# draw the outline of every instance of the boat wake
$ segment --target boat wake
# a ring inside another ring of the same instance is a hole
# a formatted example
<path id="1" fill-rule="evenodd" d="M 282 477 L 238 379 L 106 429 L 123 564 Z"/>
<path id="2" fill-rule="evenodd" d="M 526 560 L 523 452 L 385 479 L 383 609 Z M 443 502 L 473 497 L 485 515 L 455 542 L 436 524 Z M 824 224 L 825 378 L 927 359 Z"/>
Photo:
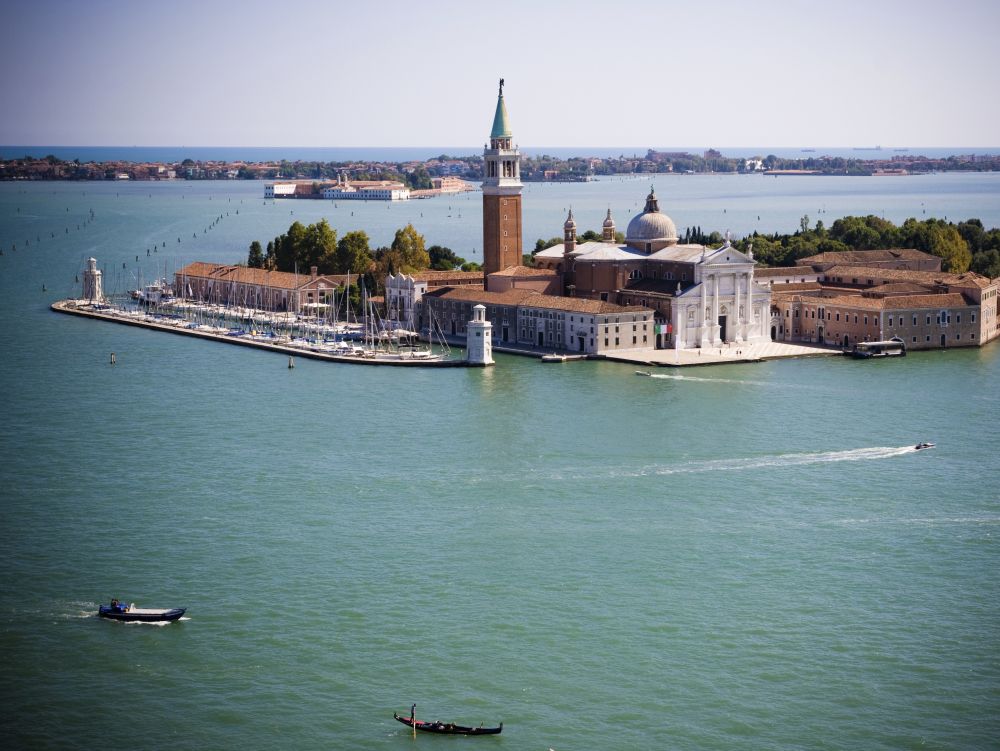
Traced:
<path id="1" fill-rule="evenodd" d="M 830 452 L 783 454 L 766 456 L 684 462 L 673 466 L 658 466 L 641 469 L 634 472 L 634 476 L 665 475 L 722 471 L 737 471 L 767 468 L 776 468 L 849 461 L 868 461 L 892 458 L 918 452 L 913 445 L 899 447 L 873 447 Z"/>
<path id="2" fill-rule="evenodd" d="M 674 374 L 646 373 L 644 371 L 642 374 L 654 379 L 696 382 L 736 384 L 761 386 L 778 385 L 764 381 L 738 379 L 718 378 L 710 378 L 694 376 Z M 781 384 L 784 388 L 788 384 Z"/>

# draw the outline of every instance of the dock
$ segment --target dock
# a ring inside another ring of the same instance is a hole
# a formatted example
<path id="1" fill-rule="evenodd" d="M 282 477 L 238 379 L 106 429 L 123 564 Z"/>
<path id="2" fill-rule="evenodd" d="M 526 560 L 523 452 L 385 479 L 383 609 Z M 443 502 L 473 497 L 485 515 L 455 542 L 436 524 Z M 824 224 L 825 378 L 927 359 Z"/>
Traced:
<path id="1" fill-rule="evenodd" d="M 114 323 L 133 326 L 170 333 L 260 349 L 293 357 L 299 357 L 330 362 L 364 365 L 432 368 L 451 367 L 482 367 L 462 359 L 426 360 L 418 358 L 409 359 L 402 355 L 398 358 L 370 358 L 346 355 L 338 355 L 297 346 L 282 340 L 271 341 L 190 327 L 190 322 L 183 319 L 158 320 L 140 311 L 125 312 L 103 307 L 97 308 L 87 301 L 70 299 L 55 302 L 51 306 L 52 311 Z"/>

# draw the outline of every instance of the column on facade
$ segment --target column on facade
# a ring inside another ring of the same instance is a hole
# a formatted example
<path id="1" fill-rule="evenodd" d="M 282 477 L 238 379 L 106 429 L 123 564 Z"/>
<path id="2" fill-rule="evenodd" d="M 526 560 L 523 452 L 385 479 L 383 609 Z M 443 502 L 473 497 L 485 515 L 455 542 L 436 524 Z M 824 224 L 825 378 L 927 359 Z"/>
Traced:
<path id="1" fill-rule="evenodd" d="M 744 316 L 741 310 L 741 296 L 740 283 L 742 274 L 737 273 L 733 273 L 734 295 L 734 305 L 736 317 L 735 334 L 735 339 L 738 343 L 743 340 L 744 324 Z"/>
<path id="2" fill-rule="evenodd" d="M 719 280 L 719 273 L 713 274 L 713 290 L 712 313 L 712 341 L 719 341 L 720 327 L 718 322 L 719 316 L 719 297 L 720 293 Z"/>
<path id="3" fill-rule="evenodd" d="M 706 313 L 707 303 L 707 291 L 708 279 L 703 277 L 701 288 L 701 302 L 699 306 L 699 312 L 698 319 L 701 323 L 698 332 L 701 343 L 704 344 L 708 342 L 708 325 Z"/>

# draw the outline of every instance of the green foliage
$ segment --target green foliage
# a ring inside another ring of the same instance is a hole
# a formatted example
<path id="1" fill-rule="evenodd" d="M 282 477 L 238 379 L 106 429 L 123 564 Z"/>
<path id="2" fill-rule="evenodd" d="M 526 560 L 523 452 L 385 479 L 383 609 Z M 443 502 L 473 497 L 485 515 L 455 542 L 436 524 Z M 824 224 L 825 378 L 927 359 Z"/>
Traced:
<path id="1" fill-rule="evenodd" d="M 412 224 L 408 224 L 403 228 L 396 231 L 391 250 L 398 255 L 398 270 L 407 273 L 428 269 L 430 261 L 423 236 L 416 231 Z"/>
<path id="2" fill-rule="evenodd" d="M 942 270 L 953 273 L 961 273 L 970 269 L 989 276 L 997 276 L 999 271 L 989 250 L 1000 250 L 1000 229 L 985 230 L 980 220 L 972 219 L 956 224 L 939 219 L 918 220 L 910 217 L 900 227 L 880 217 L 869 215 L 862 217 L 848 216 L 836 220 L 828 231 L 820 221 L 813 230 L 808 229 L 808 216 L 801 219 L 798 232 L 791 234 L 753 235 L 735 243 L 743 251 L 752 240 L 755 259 L 768 266 L 792 266 L 798 259 L 826 252 L 902 248 L 913 248 L 942 258 Z M 711 237 L 705 237 L 699 228 L 688 228 L 682 241 L 709 244 Z"/>
<path id="3" fill-rule="evenodd" d="M 265 259 L 262 247 L 259 241 L 254 240 L 250 245 L 247 263 L 248 268 L 263 268 L 264 266 Z"/>
<path id="4" fill-rule="evenodd" d="M 286 234 L 281 235 L 268 245 L 268 261 L 273 261 L 273 269 L 290 272 L 309 273 L 312 266 L 316 266 L 320 274 L 336 273 L 336 233 L 325 220 L 306 226 L 297 221 L 292 224 Z"/>
<path id="5" fill-rule="evenodd" d="M 345 234 L 337 244 L 335 269 L 337 273 L 344 274 L 348 273 L 361 274 L 368 272 L 372 266 L 373 260 L 370 248 L 370 241 L 368 235 L 363 231 L 353 231 Z"/>
<path id="6" fill-rule="evenodd" d="M 450 248 L 434 245 L 427 249 L 430 261 L 430 268 L 433 270 L 449 271 L 460 267 L 466 263 L 465 259 L 457 256 Z"/>
<path id="7" fill-rule="evenodd" d="M 466 262 L 461 266 L 461 270 L 466 272 L 477 271 L 481 272 L 483 270 L 481 264 L 474 262 Z"/>
<path id="8" fill-rule="evenodd" d="M 553 237 L 548 240 L 544 240 L 540 238 L 536 240 L 534 252 L 540 251 L 564 242 L 564 239 L 560 237 Z"/>

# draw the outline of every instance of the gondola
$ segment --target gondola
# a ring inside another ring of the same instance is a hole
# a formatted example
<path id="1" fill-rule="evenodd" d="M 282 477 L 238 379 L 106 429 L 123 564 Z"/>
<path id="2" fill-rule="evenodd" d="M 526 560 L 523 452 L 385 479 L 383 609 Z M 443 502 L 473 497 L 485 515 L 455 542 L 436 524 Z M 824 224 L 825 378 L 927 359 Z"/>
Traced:
<path id="1" fill-rule="evenodd" d="M 98 616 L 125 622 L 153 622 L 174 621 L 179 619 L 186 613 L 186 608 L 170 608 L 166 609 L 144 608 L 138 608 L 133 604 L 127 604 L 115 600 L 109 605 L 99 605 Z"/>
<path id="2" fill-rule="evenodd" d="M 501 734 L 503 723 L 494 728 L 461 726 L 453 723 L 435 722 L 428 722 L 415 719 L 413 715 L 415 704 L 410 717 L 401 716 L 394 712 L 394 718 L 400 722 L 419 731 L 432 733 L 458 735 L 490 735 Z"/>

